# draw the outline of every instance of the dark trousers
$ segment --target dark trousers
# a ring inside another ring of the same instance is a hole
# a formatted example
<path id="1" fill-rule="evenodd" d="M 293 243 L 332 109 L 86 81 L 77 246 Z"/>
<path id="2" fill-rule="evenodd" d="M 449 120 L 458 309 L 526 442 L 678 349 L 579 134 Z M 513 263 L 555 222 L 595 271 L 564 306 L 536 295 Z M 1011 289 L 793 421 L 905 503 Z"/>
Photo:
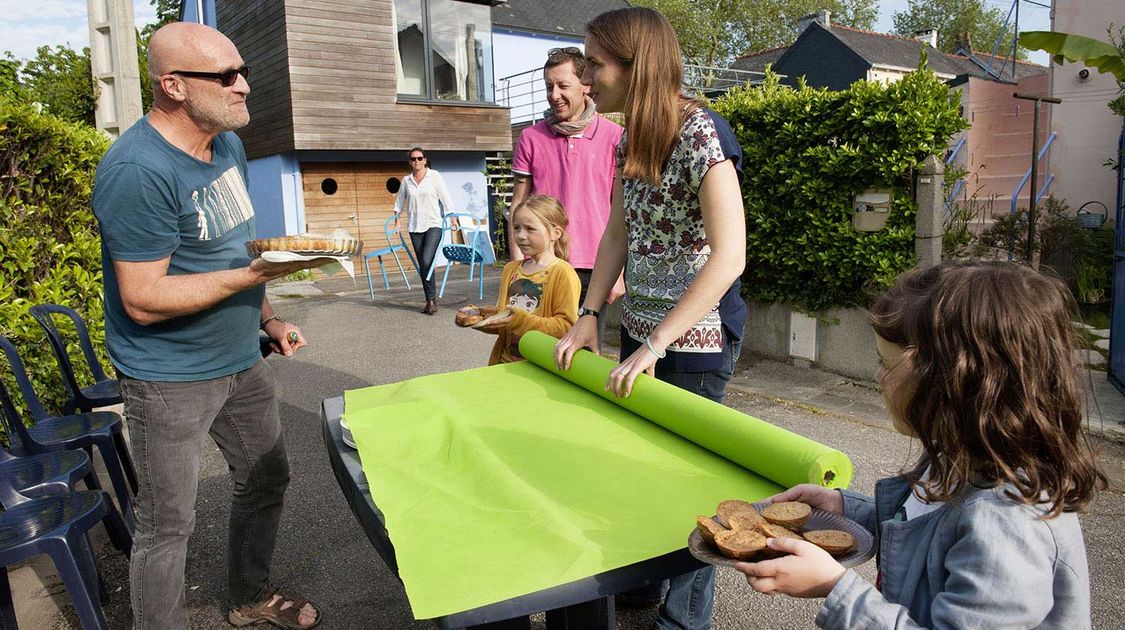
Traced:
<path id="1" fill-rule="evenodd" d="M 228 464 L 234 486 L 229 526 L 228 571 L 230 605 L 237 607 L 255 603 L 266 595 L 269 584 L 269 570 L 281 518 L 284 494 L 289 482 L 289 466 L 280 422 L 272 372 L 264 360 L 252 367 L 229 376 L 194 382 L 158 382 L 121 378 L 121 389 L 130 429 L 130 442 L 140 484 L 136 502 L 137 525 L 130 565 L 130 581 L 135 630 L 188 630 L 184 585 L 188 540 L 194 528 L 201 450 L 206 434 L 212 437 Z"/>
<path id="2" fill-rule="evenodd" d="M 581 307 L 585 299 L 589 286 L 592 275 L 592 269 L 575 269 L 577 275 L 580 281 L 580 293 L 578 305 Z M 603 347 L 605 343 L 606 321 L 605 313 L 609 306 L 609 302 L 602 304 L 598 310 L 600 315 L 597 319 L 597 324 L 599 345 Z M 598 349 L 599 355 L 601 349 Z"/>
<path id="3" fill-rule="evenodd" d="M 419 267 L 418 271 L 421 277 L 426 300 L 432 300 L 436 299 L 435 283 L 432 277 L 427 279 L 427 275 L 433 262 L 442 239 L 442 228 L 435 227 L 423 232 L 410 232 L 410 237 Z"/>
<path id="4" fill-rule="evenodd" d="M 627 594 L 640 599 L 658 599 L 663 595 L 664 601 L 653 628 L 657 630 L 707 630 L 711 628 L 714 588 L 715 570 L 712 565 L 701 569 L 673 577 L 661 583 L 635 589 Z M 684 372 L 663 369 L 658 365 L 655 371 L 655 378 L 719 403 L 724 399 L 726 386 L 732 376 L 740 354 L 741 341 L 733 340 L 723 331 L 724 343 L 720 368 L 703 372 Z M 622 326 L 621 334 L 623 339 L 627 338 L 627 333 Z M 626 358 L 623 345 L 621 360 Z"/>

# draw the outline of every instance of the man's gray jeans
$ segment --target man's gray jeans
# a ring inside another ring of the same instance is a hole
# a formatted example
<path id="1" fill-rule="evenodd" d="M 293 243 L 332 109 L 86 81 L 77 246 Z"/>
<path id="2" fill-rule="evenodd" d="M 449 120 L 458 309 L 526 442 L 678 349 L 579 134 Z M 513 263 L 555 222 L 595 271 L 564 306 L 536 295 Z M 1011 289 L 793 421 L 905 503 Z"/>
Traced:
<path id="1" fill-rule="evenodd" d="M 137 526 L 130 567 L 131 600 L 136 630 L 184 630 L 188 628 L 184 586 L 187 543 L 194 526 L 201 452 L 206 435 L 210 434 L 227 460 L 234 486 L 229 529 L 229 605 L 240 606 L 257 602 L 269 591 L 269 570 L 282 512 L 283 498 L 289 479 L 289 468 L 279 417 L 272 370 L 261 360 L 254 367 L 226 377 L 194 382 L 156 382 L 122 378 L 121 383 L 131 447 L 141 486 L 136 500 Z"/>

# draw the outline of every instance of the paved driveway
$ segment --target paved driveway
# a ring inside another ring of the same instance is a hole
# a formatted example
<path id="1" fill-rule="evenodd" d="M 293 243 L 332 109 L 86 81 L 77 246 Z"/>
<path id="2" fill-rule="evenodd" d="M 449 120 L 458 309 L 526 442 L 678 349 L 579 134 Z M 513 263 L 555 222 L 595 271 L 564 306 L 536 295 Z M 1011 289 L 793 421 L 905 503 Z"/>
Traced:
<path id="1" fill-rule="evenodd" d="M 275 299 L 275 310 L 301 325 L 311 344 L 291 359 L 269 358 L 275 371 L 293 476 L 273 567 L 276 584 L 315 601 L 325 615 L 321 629 L 342 630 L 430 628 L 434 625 L 413 620 L 401 585 L 383 566 L 346 506 L 330 469 L 320 433 L 319 404 L 323 398 L 339 395 L 346 389 L 484 365 L 492 339 L 476 331 L 456 329 L 451 302 L 466 304 L 469 289 L 465 283 L 452 284 L 437 316 L 420 315 L 421 292 L 380 293 L 374 303 L 346 282 L 327 283 L 331 290 L 352 292 L 300 299 Z M 832 395 L 854 397 L 856 413 L 828 413 L 810 405 L 772 397 L 760 385 L 781 375 L 790 381 L 823 378 L 823 373 L 744 358 L 741 371 L 730 389 L 727 404 L 845 451 L 853 459 L 857 472 L 853 487 L 870 492 L 876 479 L 894 473 L 911 459 L 908 441 L 892 431 L 882 414 L 878 394 L 867 386 L 846 384 Z M 225 465 L 212 442 L 205 445 L 197 511 L 197 527 L 189 546 L 187 598 L 193 629 L 229 629 L 221 612 L 225 574 L 225 552 L 230 486 Z M 1118 479 L 1116 491 L 1104 494 L 1084 521 L 1094 587 L 1095 627 L 1123 628 L 1120 613 L 1125 601 L 1120 584 L 1125 583 L 1125 547 L 1121 543 L 1124 477 L 1122 447 L 1104 443 L 1103 460 Z M 722 569 L 718 581 L 715 628 L 811 628 L 818 602 L 755 595 L 737 573 Z M 129 628 L 126 563 L 108 549 L 99 554 L 112 598 L 106 609 L 111 628 Z M 649 627 L 652 611 L 621 610 L 618 628 L 629 630 Z M 72 619 L 59 618 L 54 628 L 79 627 Z M 495 276 L 486 285 L 486 295 L 495 295 Z M 860 571 L 871 578 L 871 564 Z"/>

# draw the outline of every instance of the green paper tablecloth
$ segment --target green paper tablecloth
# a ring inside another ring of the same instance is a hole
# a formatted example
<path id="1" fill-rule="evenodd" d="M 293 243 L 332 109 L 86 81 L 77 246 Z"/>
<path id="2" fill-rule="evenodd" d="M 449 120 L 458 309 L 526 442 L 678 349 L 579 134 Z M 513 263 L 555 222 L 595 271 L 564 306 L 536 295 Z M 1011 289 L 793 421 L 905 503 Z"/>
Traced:
<path id="1" fill-rule="evenodd" d="M 843 453 L 645 376 L 637 380 L 632 397 L 620 401 L 602 390 L 613 363 L 587 352 L 578 354 L 570 371 L 558 374 L 553 365 L 553 337 L 532 332 L 521 339 L 520 351 L 529 361 L 416 378 L 405 382 L 345 392 L 345 415 L 356 442 L 374 501 L 382 512 L 415 618 L 443 616 L 531 593 L 655 557 L 684 547 L 697 514 L 711 514 L 719 501 L 727 498 L 760 499 L 788 486 L 807 481 L 842 488 L 851 480 L 851 464 Z"/>

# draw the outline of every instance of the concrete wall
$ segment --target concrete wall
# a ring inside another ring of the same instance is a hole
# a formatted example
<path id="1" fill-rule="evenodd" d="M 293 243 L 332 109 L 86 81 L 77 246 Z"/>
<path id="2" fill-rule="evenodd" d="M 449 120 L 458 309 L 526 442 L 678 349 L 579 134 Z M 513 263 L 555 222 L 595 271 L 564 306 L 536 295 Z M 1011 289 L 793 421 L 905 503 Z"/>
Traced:
<path id="1" fill-rule="evenodd" d="M 969 172 L 966 193 L 982 201 L 994 197 L 993 215 L 999 215 L 1010 212 L 1010 203 L 1013 192 L 1031 164 L 1031 151 L 1034 110 L 1034 101 L 1015 100 L 1012 93 L 1046 94 L 1048 90 L 1047 74 L 1023 78 L 1015 85 L 971 77 L 963 91 L 964 116 L 971 125 L 966 146 Z M 1049 136 L 1050 105 L 1044 102 L 1041 106 L 1040 131 L 1040 147 Z M 1039 187 L 1044 182 L 1051 168 L 1051 156 L 1059 145 L 1057 140 L 1051 152 L 1039 165 Z M 1019 194 L 1018 206 L 1027 208 L 1031 188 L 1030 181 Z"/>
<path id="2" fill-rule="evenodd" d="M 1073 209 L 1090 200 L 1100 201 L 1108 208 L 1112 219 L 1116 192 L 1114 174 L 1102 163 L 1116 154 L 1118 138 L 1122 128 L 1122 118 L 1113 114 L 1105 105 L 1116 94 L 1117 86 L 1111 75 L 1091 69 L 1087 80 L 1081 80 L 1078 75 L 1084 65 L 1068 63 L 1062 66 L 1051 65 L 1051 89 L 1053 95 L 1062 99 L 1062 103 L 1053 107 L 1050 125 L 1060 135 L 1052 149 L 1052 170 L 1057 177 L 1053 187 L 1055 194 L 1068 200 Z M 1054 0 L 1052 30 L 1090 37 L 1105 41 L 1107 37 L 1106 26 L 1111 22 L 1122 23 L 1125 19 L 1119 0 Z"/>
<path id="3" fill-rule="evenodd" d="M 817 314 L 815 344 L 815 358 L 810 363 L 816 367 L 861 380 L 873 381 L 877 362 L 874 333 L 867 321 L 866 311 L 862 309 L 831 309 Z M 743 351 L 775 360 L 787 362 L 791 360 L 790 345 L 794 332 L 792 312 L 787 306 L 750 301 L 747 324 L 744 332 Z"/>

